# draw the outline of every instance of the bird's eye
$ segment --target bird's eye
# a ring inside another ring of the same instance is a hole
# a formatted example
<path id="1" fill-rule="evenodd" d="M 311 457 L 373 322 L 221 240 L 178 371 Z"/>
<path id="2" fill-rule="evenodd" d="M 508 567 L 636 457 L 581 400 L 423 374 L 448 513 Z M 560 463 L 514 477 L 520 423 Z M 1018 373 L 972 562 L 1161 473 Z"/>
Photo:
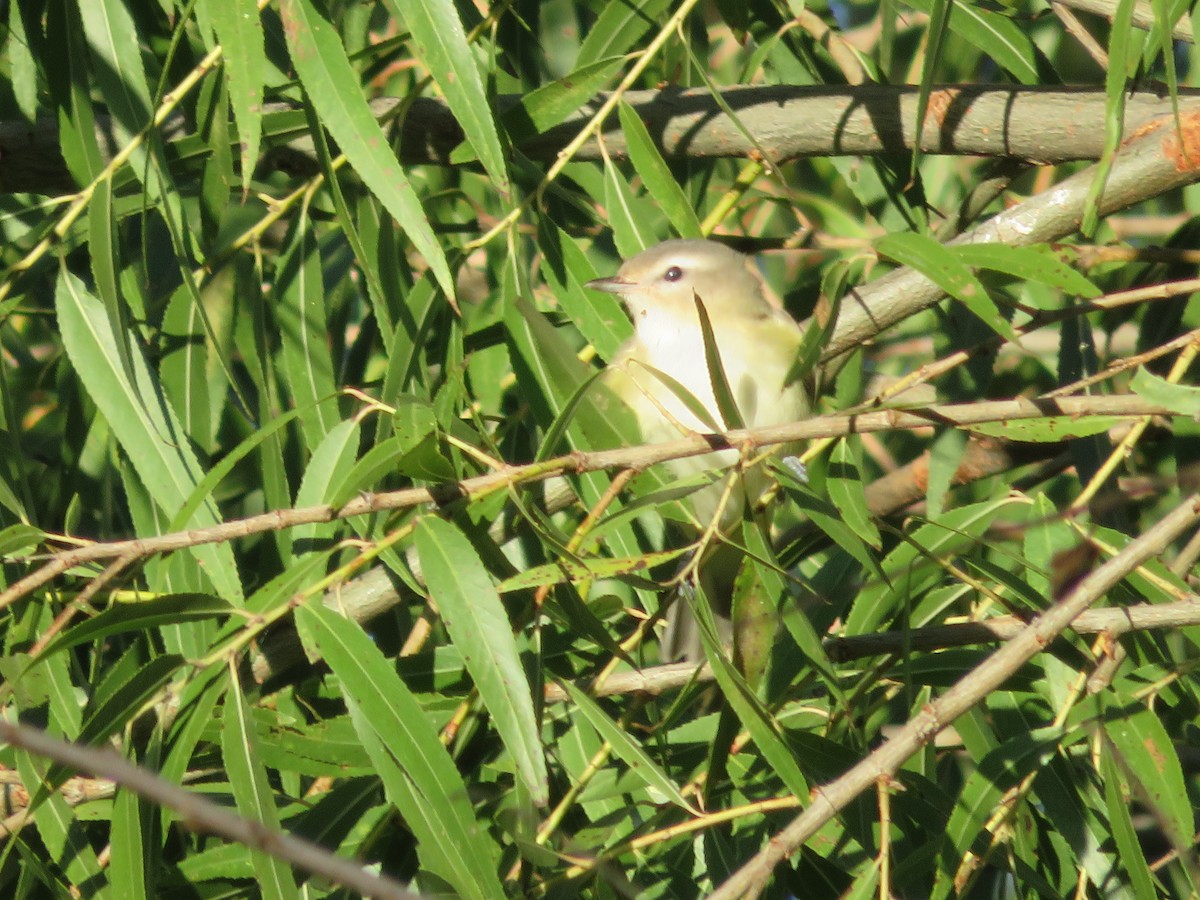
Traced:
<path id="1" fill-rule="evenodd" d="M 669 267 L 664 274 L 664 278 L 666 281 L 673 282 L 680 280 L 683 275 L 683 270 L 677 266 Z"/>

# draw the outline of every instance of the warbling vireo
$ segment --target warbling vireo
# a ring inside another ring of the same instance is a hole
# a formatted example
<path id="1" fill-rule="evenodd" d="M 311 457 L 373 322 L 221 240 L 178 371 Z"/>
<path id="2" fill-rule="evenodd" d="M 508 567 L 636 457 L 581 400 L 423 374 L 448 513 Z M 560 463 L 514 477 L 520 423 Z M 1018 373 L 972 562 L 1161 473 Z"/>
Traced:
<path id="1" fill-rule="evenodd" d="M 631 315 L 636 332 L 610 363 L 605 382 L 634 411 L 645 442 L 670 441 L 692 432 L 710 433 L 713 427 L 698 417 L 658 373 L 663 373 L 691 394 L 715 424 L 728 429 L 715 396 L 713 375 L 707 363 L 703 333 L 696 302 L 699 297 L 709 318 L 721 365 L 743 423 L 748 427 L 776 425 L 803 419 L 810 411 L 805 386 L 787 380 L 800 352 L 803 331 L 788 314 L 768 300 L 761 277 L 751 259 L 714 240 L 670 240 L 657 245 L 627 260 L 613 277 L 592 280 L 587 286 L 620 296 Z M 769 483 L 762 471 L 744 476 L 720 513 L 722 530 L 732 530 L 741 521 L 744 504 L 756 500 Z M 736 461 L 736 450 L 672 461 L 668 468 L 678 480 Z M 689 504 L 703 527 L 717 514 L 726 480 L 722 479 L 689 495 Z M 664 656 L 696 656 L 699 649 L 694 637 L 676 639 L 664 638 Z M 735 572 L 712 572 L 716 559 L 706 563 L 708 583 L 730 590 Z M 713 597 L 714 604 L 728 606 L 729 597 Z"/>

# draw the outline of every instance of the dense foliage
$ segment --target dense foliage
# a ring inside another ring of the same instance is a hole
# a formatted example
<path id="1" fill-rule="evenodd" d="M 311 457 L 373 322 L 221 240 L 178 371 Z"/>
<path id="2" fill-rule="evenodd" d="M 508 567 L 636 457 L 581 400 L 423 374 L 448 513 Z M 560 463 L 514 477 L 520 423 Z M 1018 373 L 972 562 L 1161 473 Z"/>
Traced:
<path id="1" fill-rule="evenodd" d="M 1192 896 L 1200 887 L 1194 847 L 1198 727 L 1195 470 L 1200 307 L 1194 302 L 1200 146 L 1187 4 L 980 2 L 861 3 L 339 0 L 24 0 L 2 4 L 0 179 L 0 509 L 4 818 L 0 892 L 13 897 L 347 896 L 363 892 L 303 837 L 391 882 L 428 895 L 668 897 L 767 891 L 780 896 Z M 753 525 L 719 536 L 686 525 L 686 497 L 595 377 L 632 330 L 617 301 L 582 286 L 658 240 L 712 234 L 760 257 L 765 277 L 809 334 L 796 371 L 818 394 L 813 418 L 784 436 L 805 465 L 776 461 L 770 535 Z M 765 642 L 730 657 L 711 626 L 710 597 L 675 587 L 702 546 L 715 540 L 743 553 L 733 610 L 763 620 Z M 707 666 L 661 667 L 654 635 L 667 602 L 693 604 L 703 628 Z M 1092 605 L 1061 637 L 1025 628 L 1038 612 Z M 204 799 L 266 827 L 245 831 Z"/>

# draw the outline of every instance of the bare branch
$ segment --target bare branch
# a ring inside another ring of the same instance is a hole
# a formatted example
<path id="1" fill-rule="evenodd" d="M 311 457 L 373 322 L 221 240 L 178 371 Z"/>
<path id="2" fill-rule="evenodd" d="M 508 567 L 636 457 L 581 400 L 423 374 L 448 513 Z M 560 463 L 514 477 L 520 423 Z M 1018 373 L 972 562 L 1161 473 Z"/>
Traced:
<path id="1" fill-rule="evenodd" d="M 1027 622 L 1015 616 L 1005 615 L 974 622 L 955 623 L 873 634 L 826 639 L 825 647 L 831 658 L 838 661 L 912 651 L 924 652 L 962 646 L 1011 640 L 1029 626 Z M 1200 597 L 1173 603 L 1087 610 L 1071 623 L 1071 629 L 1080 634 L 1107 634 L 1118 636 L 1129 632 L 1182 627 L 1200 624 Z"/>
<path id="2" fill-rule="evenodd" d="M 1189 112 L 1181 112 L 1178 129 L 1173 117 L 1167 117 L 1147 129 L 1117 153 L 1097 206 L 1101 216 L 1200 179 L 1200 113 L 1193 106 Z M 950 243 L 954 244 L 995 243 L 1024 246 L 1055 241 L 1077 231 L 1084 217 L 1088 195 L 1098 172 L 1093 166 L 1004 211 Z M 848 294 L 824 359 L 831 361 L 906 318 L 940 301 L 945 295 L 929 278 L 905 267 Z"/>
<path id="3" fill-rule="evenodd" d="M 239 816 L 203 797 L 170 783 L 147 769 L 134 765 L 110 749 L 91 747 L 61 740 L 33 727 L 0 720 L 0 739 L 10 745 L 100 778 L 108 779 L 173 812 L 191 829 L 216 834 L 282 860 L 298 868 L 367 897 L 386 898 L 390 900 L 415 900 L 418 896 L 389 879 L 372 874 L 357 864 L 337 856 L 318 845 L 282 832 L 272 831 L 262 824 Z"/>
<path id="4" fill-rule="evenodd" d="M 1021 399 L 963 404 L 818 417 L 799 422 L 765 428 L 733 430 L 722 434 L 694 434 L 676 441 L 584 453 L 580 452 L 539 463 L 517 466 L 448 484 L 360 496 L 338 508 L 326 505 L 271 512 L 217 525 L 147 538 L 97 543 L 56 554 L 49 562 L 0 593 L 0 609 L 77 565 L 117 557 L 139 558 L 311 523 L 322 523 L 370 513 L 478 497 L 519 484 L 540 481 L 569 472 L 582 472 L 624 468 L 639 469 L 669 460 L 705 454 L 717 449 L 745 447 L 753 449 L 797 441 L 889 430 L 938 426 L 959 427 L 986 423 L 1037 419 L 1049 416 L 1134 416 L 1171 415 L 1170 410 L 1136 396 L 1089 396 L 1037 400 Z"/>
<path id="5" fill-rule="evenodd" d="M 815 791 L 808 808 L 768 842 L 765 847 L 709 896 L 715 900 L 759 897 L 777 865 L 790 856 L 835 815 L 866 790 L 870 790 L 881 776 L 893 775 L 910 758 L 952 722 L 1005 682 L 1016 670 L 1040 652 L 1079 615 L 1139 565 L 1161 553 L 1175 538 L 1200 519 L 1200 494 L 1193 494 L 1168 515 L 1081 581 L 1074 590 L 1020 631 L 1013 639 L 964 676 L 937 699 L 930 702 L 894 736 L 835 781 Z"/>
<path id="6" fill-rule="evenodd" d="M 917 138 L 917 87 L 870 84 L 848 87 L 810 86 L 740 86 L 722 90 L 722 96 L 760 146 L 778 160 L 815 156 L 907 153 L 919 147 L 924 153 L 984 156 L 1047 163 L 1099 158 L 1103 150 L 1107 101 L 1103 89 L 953 85 L 934 88 L 925 127 Z M 744 158 L 757 150 L 705 89 L 629 92 L 624 96 L 645 123 L 661 152 L 668 158 Z M 57 121 L 49 116 L 34 123 L 0 122 L 0 192 L 65 193 L 74 189 L 60 152 Z M 450 109 L 440 100 L 416 97 L 400 125 L 399 154 L 405 164 L 451 165 L 450 156 L 464 136 Z M 283 120 L 296 115 L 292 106 L 268 105 L 265 138 L 270 148 L 267 163 L 302 174 L 319 171 L 304 125 L 288 127 Z M 523 154 L 536 161 L 552 161 L 607 98 L 601 94 L 554 128 L 517 142 Z M 1124 133 L 1134 135 L 1156 119 L 1175 114 L 1168 96 L 1144 92 L 1126 98 Z M 627 157 L 625 138 L 614 118 L 602 134 L 609 157 Z M 496 99 L 499 114 L 518 121 L 520 96 L 508 95 Z M 171 142 L 187 136 L 185 122 L 175 117 L 164 126 L 162 137 Z M 372 100 L 372 108 L 381 120 L 391 115 L 401 101 L 391 97 Z M 575 153 L 576 160 L 600 160 L 599 142 L 592 140 Z M 109 147 L 104 117 L 97 116 L 100 148 Z M 1182 115 L 1195 108 L 1188 91 L 1180 89 Z"/>

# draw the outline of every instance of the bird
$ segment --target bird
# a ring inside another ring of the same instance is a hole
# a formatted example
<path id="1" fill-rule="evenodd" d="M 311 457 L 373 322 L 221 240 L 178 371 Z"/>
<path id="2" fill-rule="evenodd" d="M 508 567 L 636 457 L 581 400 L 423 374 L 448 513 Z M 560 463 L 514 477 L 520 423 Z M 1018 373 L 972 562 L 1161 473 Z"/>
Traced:
<path id="1" fill-rule="evenodd" d="M 589 281 L 587 287 L 618 296 L 633 321 L 634 333 L 609 363 L 601 379 L 633 413 L 646 443 L 672 441 L 688 434 L 737 427 L 723 416 L 706 355 L 699 305 L 707 312 L 721 367 L 742 423 L 751 429 L 802 420 L 811 412 L 806 385 L 792 379 L 805 331 L 770 295 L 752 259 L 717 240 L 705 239 L 666 240 L 626 260 L 614 275 Z M 746 504 L 754 504 L 771 483 L 762 466 L 743 474 L 727 493 L 723 478 L 690 494 L 687 500 L 699 528 L 719 519 L 720 531 L 728 533 L 740 524 Z M 727 609 L 740 557 L 718 547 L 700 565 L 700 580 L 714 605 Z M 664 660 L 702 658 L 698 634 L 678 602 L 672 608 L 660 648 Z M 727 450 L 668 462 L 671 478 L 682 481 L 718 467 L 727 469 L 737 458 L 737 450 Z M 689 405 L 669 383 L 674 380 L 696 401 Z"/>

